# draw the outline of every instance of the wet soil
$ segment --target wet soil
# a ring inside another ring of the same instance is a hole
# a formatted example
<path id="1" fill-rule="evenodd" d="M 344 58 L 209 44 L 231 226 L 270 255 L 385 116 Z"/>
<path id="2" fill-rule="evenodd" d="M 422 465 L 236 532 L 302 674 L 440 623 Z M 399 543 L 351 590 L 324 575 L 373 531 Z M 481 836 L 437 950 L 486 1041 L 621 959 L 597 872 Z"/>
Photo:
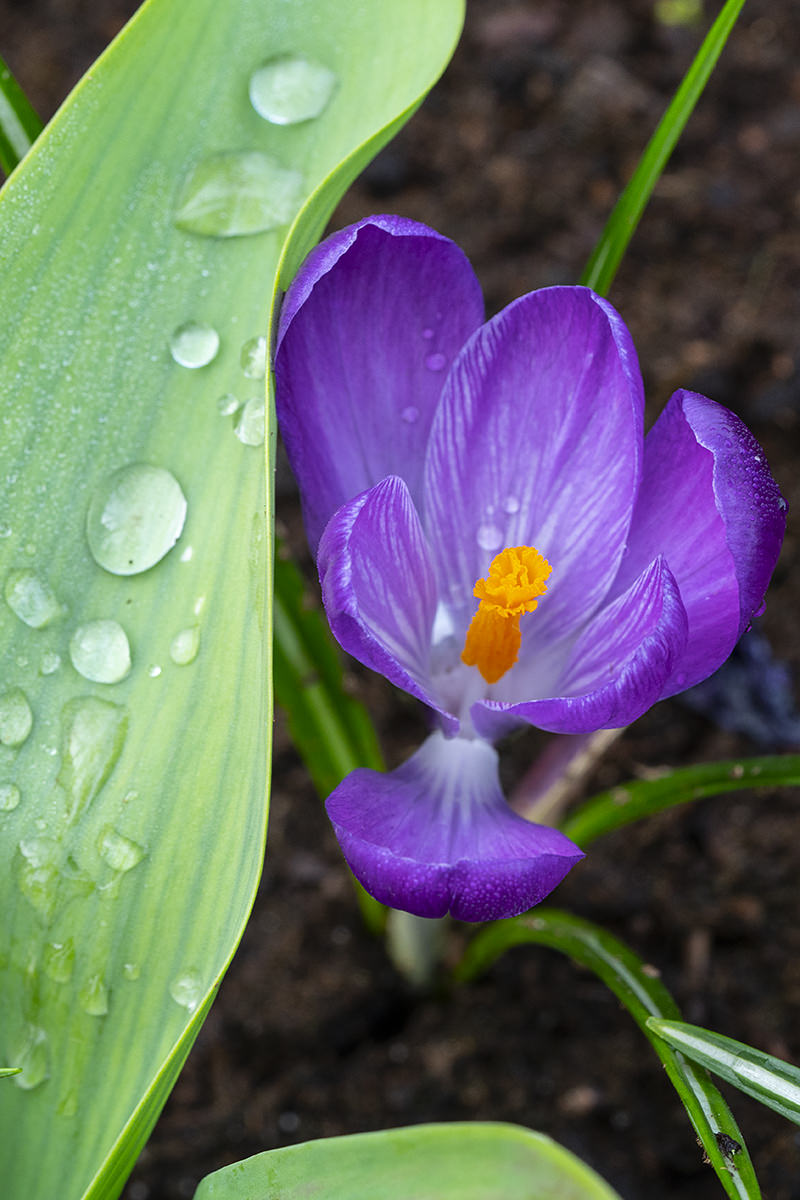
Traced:
<path id="1" fill-rule="evenodd" d="M 626 1013 L 599 981 L 553 952 L 532 947 L 515 949 L 476 984 L 426 997 L 412 995 L 362 926 L 334 838 L 279 716 L 276 727 L 273 813 L 267 865 L 252 920 L 196 1047 L 125 1193 L 126 1200 L 174 1200 L 190 1196 L 204 1173 L 258 1151 L 322 1136 L 435 1120 L 501 1119 L 546 1131 L 592 1163 L 628 1200 L 705 1200 L 722 1194 L 659 1063 Z M 531 287 L 576 280 L 613 202 L 698 45 L 699 28 L 665 26 L 648 0 L 471 0 L 463 40 L 444 79 L 395 142 L 381 154 L 340 205 L 334 225 L 385 210 L 427 221 L 465 246 L 485 287 L 490 313 Z M 800 214 L 800 9 L 795 1 L 750 0 L 637 234 L 610 295 L 634 333 L 653 415 L 677 385 L 695 388 L 730 406 L 755 430 L 793 511 L 798 511 Z M 739 792 L 671 812 L 601 840 L 557 892 L 555 902 L 606 926 L 657 968 L 689 1018 L 800 1063 L 800 846 L 797 792 Z M 0 0 L 3 53 L 46 117 L 134 7 L 116 0 Z M 586 793 L 659 768 L 754 753 L 758 747 L 674 702 L 663 703 L 624 733 L 586 784 Z M 800 1199 L 800 1137 L 793 1126 L 739 1094 L 730 1095 L 768 1200 Z M 791 521 L 763 624 L 777 654 L 797 672 L 800 656 L 797 524 Z M 416 746 L 424 726 L 416 709 L 380 681 L 353 670 L 352 679 L 376 715 L 388 759 L 397 763 Z M 508 757 L 510 774 L 523 771 L 538 741 L 518 739 Z M 285 486 L 279 510 L 288 530 L 297 532 L 297 501 Z M 456 928 L 448 954 L 455 958 L 469 930 Z"/>

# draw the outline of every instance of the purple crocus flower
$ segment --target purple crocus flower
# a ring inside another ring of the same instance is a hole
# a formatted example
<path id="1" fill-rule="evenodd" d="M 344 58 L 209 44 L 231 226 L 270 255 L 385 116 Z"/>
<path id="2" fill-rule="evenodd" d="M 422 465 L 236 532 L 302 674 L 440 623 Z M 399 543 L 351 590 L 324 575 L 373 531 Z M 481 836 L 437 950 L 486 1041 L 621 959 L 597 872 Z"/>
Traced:
<path id="1" fill-rule="evenodd" d="M 287 294 L 281 318 L 275 367 L 279 424 L 297 480 L 330 626 L 343 649 L 429 706 L 437 727 L 411 759 L 389 774 L 357 769 L 328 797 L 327 810 L 353 874 L 381 901 L 422 916 L 483 920 L 515 915 L 540 901 L 582 855 L 561 832 L 526 821 L 509 808 L 500 789 L 494 741 L 524 722 L 567 735 L 627 725 L 657 701 L 702 681 L 724 661 L 760 606 L 784 536 L 785 506 L 757 443 L 735 415 L 701 395 L 678 390 L 644 439 L 642 382 L 630 334 L 613 307 L 586 287 L 553 287 L 524 295 L 484 325 L 480 288 L 468 260 L 454 243 L 413 221 L 380 215 L 334 234 L 310 255 Z"/>

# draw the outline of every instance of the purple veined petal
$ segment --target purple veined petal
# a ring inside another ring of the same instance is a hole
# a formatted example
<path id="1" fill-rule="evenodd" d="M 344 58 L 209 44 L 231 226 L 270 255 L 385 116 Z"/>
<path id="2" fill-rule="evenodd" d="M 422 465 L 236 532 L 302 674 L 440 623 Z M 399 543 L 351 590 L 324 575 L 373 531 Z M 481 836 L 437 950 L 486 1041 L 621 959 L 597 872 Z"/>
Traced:
<path id="1" fill-rule="evenodd" d="M 329 517 L 342 503 L 393 473 L 404 479 L 418 505 L 425 444 L 446 373 L 462 344 L 483 320 L 483 302 L 478 281 L 462 249 L 424 225 L 398 217 L 376 215 L 331 236 L 311 253 L 286 295 L 281 317 L 275 363 L 277 414 L 289 457 L 300 487 L 308 537 L 313 550 Z"/>
<path id="2" fill-rule="evenodd" d="M 430 679 L 431 636 L 437 607 L 436 582 L 424 532 L 405 482 L 392 476 L 340 507 L 329 521 L 320 542 L 317 562 L 327 619 L 337 640 L 348 653 L 437 711 L 447 732 L 456 733 L 459 721 L 442 708 L 435 697 Z"/>
<path id="3" fill-rule="evenodd" d="M 555 829 L 530 823 L 510 810 L 500 790 L 496 751 L 483 740 L 447 739 L 438 731 L 431 735 L 411 759 L 388 775 L 361 768 L 351 773 L 328 798 L 326 807 L 347 862 L 357 878 L 379 901 L 424 917 L 440 917 L 450 911 L 456 919 L 475 922 L 515 916 L 542 900 L 584 854 L 567 838 Z"/>
<path id="4" fill-rule="evenodd" d="M 785 504 L 766 464 L 764 453 L 742 422 L 725 408 L 698 394 L 679 390 L 673 395 L 645 441 L 643 480 L 632 523 L 629 545 L 615 590 L 624 585 L 656 554 L 664 555 L 677 581 L 688 620 L 688 642 L 666 682 L 663 695 L 671 695 L 706 678 L 723 663 L 760 606 L 779 553 L 785 527 Z"/>
<path id="5" fill-rule="evenodd" d="M 686 642 L 687 620 L 676 581 L 663 558 L 652 562 L 625 592 L 598 612 L 582 631 L 572 647 L 561 674 L 557 696 L 514 703 L 494 700 L 477 702 L 470 710 L 475 727 L 482 736 L 495 739 L 522 720 L 553 733 L 576 734 L 625 726 L 640 716 L 660 698 L 665 683 Z M 535 678 L 533 665 L 526 671 L 533 691 Z"/>
<path id="6" fill-rule="evenodd" d="M 636 355 L 629 333 L 616 310 L 586 287 L 556 287 L 534 292 L 515 301 L 473 335 L 451 369 L 431 431 L 425 469 L 425 521 L 440 576 L 440 591 L 473 612 L 472 588 L 501 547 L 534 545 L 554 567 L 547 593 L 523 634 L 521 661 L 580 624 L 608 591 L 622 555 L 640 475 L 643 391 Z"/>

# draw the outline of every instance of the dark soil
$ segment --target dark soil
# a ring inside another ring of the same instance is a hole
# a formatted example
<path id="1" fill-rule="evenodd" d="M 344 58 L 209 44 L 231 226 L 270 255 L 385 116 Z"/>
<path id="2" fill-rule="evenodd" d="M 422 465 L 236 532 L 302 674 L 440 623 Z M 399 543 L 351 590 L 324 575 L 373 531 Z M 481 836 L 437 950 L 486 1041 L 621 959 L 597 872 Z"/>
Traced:
<path id="1" fill-rule="evenodd" d="M 661 1067 L 631 1019 L 599 981 L 550 950 L 517 948 L 474 985 L 425 999 L 412 995 L 363 928 L 333 835 L 279 717 L 276 728 L 273 814 L 267 866 L 252 920 L 210 1017 L 125 1194 L 127 1200 L 170 1200 L 190 1196 L 204 1173 L 258 1151 L 311 1138 L 435 1120 L 502 1119 L 546 1131 L 592 1163 L 629 1200 L 705 1200 L 722 1194 Z M 576 280 L 613 202 L 697 47 L 701 30 L 658 23 L 650 0 L 472 0 L 463 40 L 445 77 L 420 111 L 341 203 L 335 225 L 375 211 L 394 211 L 428 222 L 463 244 L 484 283 L 490 312 L 532 287 Z M 610 297 L 630 325 L 639 351 L 653 414 L 679 384 L 704 391 L 742 415 L 761 441 L 791 507 L 800 504 L 797 470 L 800 396 L 797 362 L 800 271 L 800 9 L 796 3 L 751 0 L 637 233 Z M 800 926 L 798 922 L 800 847 L 797 794 L 787 790 L 722 797 L 669 813 L 601 840 L 557 892 L 557 903 L 604 925 L 660 970 L 688 1018 L 800 1062 Z M 46 116 L 135 6 L 118 0 L 0 0 L 3 53 Z M 624 733 L 586 787 L 593 791 L 658 767 L 754 753 L 757 747 L 668 701 Z M 731 1097 L 768 1200 L 800 1198 L 800 1134 L 780 1118 L 734 1092 Z M 799 658 L 797 525 L 791 523 L 763 623 L 777 653 L 797 670 Z M 378 719 L 387 756 L 396 763 L 417 744 L 423 727 L 416 710 L 377 681 L 358 675 L 358 684 Z M 522 770 L 536 738 L 515 743 L 514 764 Z M 297 528 L 296 500 L 282 497 L 282 519 Z M 453 932 L 451 958 L 469 931 Z M 720 6 L 708 3 L 703 27 Z"/>

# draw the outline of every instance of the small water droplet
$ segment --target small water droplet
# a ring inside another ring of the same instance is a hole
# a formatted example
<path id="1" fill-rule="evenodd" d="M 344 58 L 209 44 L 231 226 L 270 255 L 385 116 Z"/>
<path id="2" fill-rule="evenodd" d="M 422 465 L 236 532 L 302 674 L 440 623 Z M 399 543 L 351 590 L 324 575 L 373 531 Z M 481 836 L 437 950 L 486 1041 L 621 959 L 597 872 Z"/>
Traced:
<path id="1" fill-rule="evenodd" d="M 17 687 L 4 693 L 0 698 L 0 743 L 10 747 L 16 747 L 22 745 L 27 738 L 31 730 L 33 722 L 33 714 L 24 692 Z"/>
<path id="2" fill-rule="evenodd" d="M 131 668 L 130 649 L 127 636 L 119 623 L 111 619 L 98 619 L 78 627 L 70 640 L 69 647 L 70 659 L 76 671 L 89 681 L 108 684 L 118 683 L 127 676 Z"/>
<path id="3" fill-rule="evenodd" d="M 499 549 L 502 544 L 503 538 L 502 531 L 496 526 L 492 524 L 482 524 L 477 531 L 477 542 L 481 549 L 488 551 L 493 551 Z"/>
<path id="4" fill-rule="evenodd" d="M 127 962 L 123 964 L 122 972 L 125 979 L 131 981 L 135 981 L 139 979 L 141 973 L 139 964 L 134 962 Z"/>
<path id="5" fill-rule="evenodd" d="M 425 362 L 426 367 L 432 371 L 440 371 L 446 366 L 446 356 L 440 352 L 430 354 L 426 357 Z"/>
<path id="6" fill-rule="evenodd" d="M 508 515 L 514 515 L 520 510 L 520 501 L 514 496 L 509 495 L 503 502 L 502 506 L 504 512 Z"/>
<path id="7" fill-rule="evenodd" d="M 54 982 L 65 983 L 71 979 L 74 967 L 75 953 L 74 945 L 71 938 L 62 943 L 50 942 L 45 945 L 43 960 L 44 971 Z"/>
<path id="8" fill-rule="evenodd" d="M 181 631 L 173 638 L 170 648 L 170 656 L 175 665 L 190 665 L 198 654 L 200 637 L 199 630 L 196 626 Z"/>
<path id="9" fill-rule="evenodd" d="M 422 334 L 423 339 L 427 340 L 431 340 L 434 335 L 434 330 L 428 327 L 423 329 Z"/>
<path id="10" fill-rule="evenodd" d="M 97 843 L 97 849 L 102 859 L 115 871 L 126 872 L 137 866 L 146 854 L 144 847 L 119 832 L 110 826 L 106 826 L 101 830 Z"/>
<path id="11" fill-rule="evenodd" d="M 0 784 L 0 812 L 11 812 L 17 808 L 21 799 L 21 793 L 19 787 L 12 782 L 4 782 Z"/>
<path id="12" fill-rule="evenodd" d="M 17 846 L 24 861 L 20 865 L 18 880 L 20 890 L 27 901 L 48 921 L 51 917 L 56 904 L 59 873 L 57 862 L 59 855 L 59 845 L 54 839 L 45 837 L 35 837 L 21 840 Z"/>
<path id="13" fill-rule="evenodd" d="M 45 652 L 42 656 L 40 666 L 40 671 L 42 675 L 47 676 L 56 672 L 61 665 L 61 656 L 54 652 Z"/>
<path id="14" fill-rule="evenodd" d="M 190 321 L 177 328 L 173 333 L 170 340 L 170 353 L 176 363 L 190 369 L 197 369 L 208 365 L 217 355 L 220 343 L 219 333 L 212 327 L 202 323 Z"/>
<path id="15" fill-rule="evenodd" d="M 4 523 L 0 523 L 0 539 L 4 539 L 10 537 L 13 532 L 12 527 Z"/>
<path id="16" fill-rule="evenodd" d="M 237 437 L 244 445 L 253 446 L 259 446 L 264 443 L 265 435 L 265 403 L 262 398 L 254 397 L 246 402 L 236 423 L 234 431 Z"/>
<path id="17" fill-rule="evenodd" d="M 33 1090 L 49 1077 L 49 1061 L 48 1036 L 45 1030 L 32 1024 L 27 1024 L 17 1042 L 9 1048 L 9 1061 L 15 1066 L 23 1068 L 21 1073 L 12 1077 L 16 1086 L 24 1090 Z"/>
<path id="18" fill-rule="evenodd" d="M 265 336 L 259 336 L 247 340 L 242 347 L 240 359 L 241 368 L 244 375 L 251 379 L 262 379 L 266 376 L 267 362 L 267 344 Z"/>
<path id="19" fill-rule="evenodd" d="M 21 568 L 10 572 L 5 581 L 4 595 L 7 603 L 18 618 L 32 628 L 42 628 L 61 616 L 65 610 L 58 601 L 51 587 L 30 568 Z"/>
<path id="20" fill-rule="evenodd" d="M 249 96 L 252 106 L 259 116 L 273 124 L 284 125 L 295 124 L 318 117 L 328 105 L 337 83 L 337 77 L 330 69 L 319 63 L 299 56 L 287 55 L 272 59 L 254 72 L 249 81 Z"/>
<path id="21" fill-rule="evenodd" d="M 138 463 L 120 468 L 105 479 L 93 496 L 87 514 L 87 537 L 92 555 L 100 567 L 115 575 L 133 575 L 149 569 L 165 556 L 179 538 L 185 522 L 187 503 L 179 484 L 172 474 L 164 468 Z"/>
<path id="22" fill-rule="evenodd" d="M 241 404 L 237 397 L 231 393 L 227 393 L 219 397 L 217 404 L 217 409 L 221 416 L 226 416 L 232 415 L 237 411 Z"/>
<path id="23" fill-rule="evenodd" d="M 162 671 L 161 665 L 156 664 L 152 664 L 148 669 L 148 675 L 152 678 L 156 678 L 161 675 Z"/>
<path id="24" fill-rule="evenodd" d="M 401 416 L 404 422 L 411 424 L 415 423 L 418 419 L 419 415 L 419 409 L 413 406 L 408 406 L 402 410 Z"/>
<path id="25" fill-rule="evenodd" d="M 245 236 L 274 229 L 291 221 L 302 202 L 303 177 L 298 171 L 283 167 L 272 157 L 259 151 L 223 153 L 211 156 L 198 163 L 186 178 L 174 220 L 179 228 L 205 236 L 222 237 Z"/>
<path id="26" fill-rule="evenodd" d="M 68 820 L 72 821 L 82 814 L 98 793 L 110 775 L 124 744 L 127 727 L 127 712 L 122 706 L 90 696 L 71 699 L 62 708 L 62 763 L 56 780 L 66 791 L 69 802 Z"/>
<path id="27" fill-rule="evenodd" d="M 78 999 L 81 1006 L 88 1015 L 97 1016 L 105 1016 L 109 1009 L 109 994 L 108 989 L 101 976 L 96 974 L 89 977 L 78 993 Z"/>
<path id="28" fill-rule="evenodd" d="M 203 994 L 202 980 L 196 971 L 187 971 L 175 977 L 170 984 L 170 994 L 175 1002 L 190 1012 L 194 1012 L 198 1006 Z"/>

